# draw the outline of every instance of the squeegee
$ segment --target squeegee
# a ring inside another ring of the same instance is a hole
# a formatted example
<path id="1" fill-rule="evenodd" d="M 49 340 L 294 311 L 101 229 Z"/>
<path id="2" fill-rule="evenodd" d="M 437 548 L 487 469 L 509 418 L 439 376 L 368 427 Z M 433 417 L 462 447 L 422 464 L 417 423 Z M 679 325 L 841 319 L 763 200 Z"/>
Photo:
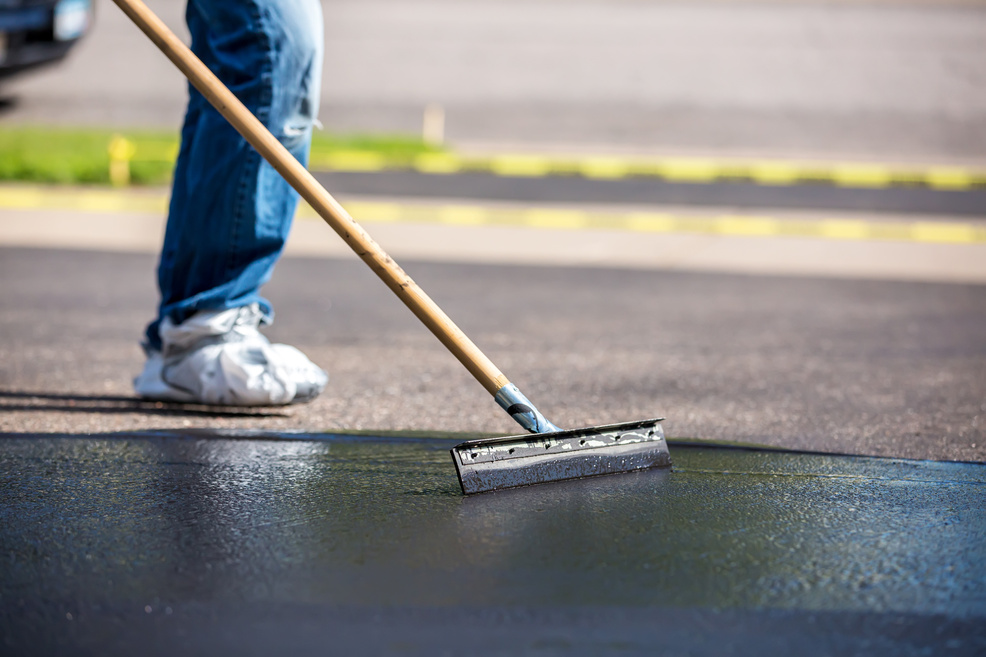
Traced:
<path id="1" fill-rule="evenodd" d="M 342 207 L 309 172 L 150 9 L 140 0 L 113 0 L 128 17 L 156 44 L 206 99 L 244 137 L 407 306 L 513 418 L 530 434 L 467 442 L 455 446 L 451 451 L 463 493 L 467 494 L 575 478 L 670 466 L 670 457 L 659 419 L 564 431 L 547 420 L 525 396 Z"/>

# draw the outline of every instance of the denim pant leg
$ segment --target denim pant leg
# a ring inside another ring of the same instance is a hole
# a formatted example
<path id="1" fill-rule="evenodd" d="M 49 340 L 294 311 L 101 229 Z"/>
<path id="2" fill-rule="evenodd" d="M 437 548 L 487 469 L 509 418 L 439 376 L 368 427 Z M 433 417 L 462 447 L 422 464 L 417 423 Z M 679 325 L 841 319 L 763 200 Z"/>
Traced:
<path id="1" fill-rule="evenodd" d="M 298 201 L 297 194 L 190 84 L 189 101 L 181 138 L 163 247 L 158 268 L 158 282 L 161 298 L 157 319 L 147 327 L 146 338 L 152 348 L 160 349 L 159 325 L 164 316 L 179 324 L 199 310 L 221 310 L 259 302 L 268 317 L 273 313 L 269 303 L 259 295 L 259 288 L 268 281 L 285 242 Z M 321 8 L 319 0 L 187 0 L 186 17 L 195 53 L 304 165 L 307 161 L 313 122 L 318 113 L 323 45 Z"/>

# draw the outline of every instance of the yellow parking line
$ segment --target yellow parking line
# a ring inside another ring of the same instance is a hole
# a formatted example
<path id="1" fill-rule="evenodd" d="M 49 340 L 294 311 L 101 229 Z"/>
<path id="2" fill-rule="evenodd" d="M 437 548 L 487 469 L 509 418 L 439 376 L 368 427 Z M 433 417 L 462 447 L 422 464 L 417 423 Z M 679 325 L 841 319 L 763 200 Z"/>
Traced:
<path id="1" fill-rule="evenodd" d="M 870 227 L 868 223 L 861 220 L 839 219 L 820 221 L 819 230 L 819 235 L 828 239 L 849 240 L 864 240 L 868 238 L 870 234 Z"/>
<path id="2" fill-rule="evenodd" d="M 357 221 L 367 223 L 429 223 L 462 226 L 507 226 L 563 230 L 612 230 L 636 232 L 691 233 L 757 238 L 798 237 L 853 241 L 884 240 L 948 244 L 986 243 L 986 223 L 954 221 L 882 221 L 850 218 L 794 219 L 739 214 L 698 216 L 636 211 L 598 211 L 543 207 L 509 207 L 472 204 L 433 204 L 359 200 L 343 204 Z M 167 194 L 141 193 L 106 189 L 52 188 L 24 185 L 0 186 L 0 211 L 38 209 L 109 213 L 141 213 L 163 215 L 167 209 Z M 300 213 L 307 216 L 315 216 L 310 208 L 303 206 Z"/>
<path id="3" fill-rule="evenodd" d="M 833 182 L 840 186 L 881 188 L 889 186 L 893 178 L 893 174 L 888 168 L 874 165 L 837 165 L 831 172 Z"/>
<path id="4" fill-rule="evenodd" d="M 424 154 L 416 156 L 413 161 L 413 168 L 422 173 L 435 174 L 447 174 L 456 173 L 462 170 L 462 162 L 460 158 L 451 154 L 436 153 L 434 154 Z"/>
<path id="5" fill-rule="evenodd" d="M 778 220 L 766 217 L 735 215 L 717 217 L 715 230 L 717 234 L 744 236 L 773 236 L 778 234 Z"/>
<path id="6" fill-rule="evenodd" d="M 0 210 L 9 209 L 35 209 L 70 210 L 86 212 L 121 213 L 145 213 L 162 214 L 167 211 L 168 197 L 164 194 L 130 193 L 120 190 L 93 188 L 69 188 L 22 185 L 0 185 Z"/>
<path id="7" fill-rule="evenodd" d="M 958 190 L 984 186 L 984 177 L 980 174 L 977 181 L 977 176 L 972 172 L 958 168 L 938 167 L 932 167 L 926 173 L 926 181 L 929 186 L 938 189 L 951 189 Z"/>
<path id="8" fill-rule="evenodd" d="M 481 208 L 474 206 L 447 205 L 440 208 L 438 220 L 442 223 L 461 226 L 477 226 L 486 224 L 489 220 L 486 212 Z"/>
<path id="9" fill-rule="evenodd" d="M 590 157 L 580 161 L 579 171 L 582 175 L 588 178 L 613 179 L 623 178 L 629 175 L 631 171 L 630 167 L 630 163 L 619 158 L 605 157 Z"/>
<path id="10" fill-rule="evenodd" d="M 321 168 L 329 170 L 352 171 L 378 171 L 390 168 L 389 160 L 383 155 L 374 152 L 352 151 L 341 151 L 312 157 L 309 164 L 313 168 Z"/>
<path id="11" fill-rule="evenodd" d="M 42 188 L 30 187 L 5 187 L 0 189 L 0 207 L 7 209 L 29 209 L 44 208 L 46 201 L 46 194 Z"/>
<path id="12" fill-rule="evenodd" d="M 552 169 L 552 162 L 544 158 L 521 155 L 505 155 L 491 158 L 488 162 L 483 162 L 483 167 L 498 175 L 507 176 L 541 177 L 550 173 Z"/>
<path id="13" fill-rule="evenodd" d="M 353 151 L 312 155 L 310 166 L 313 170 L 372 172 L 391 170 L 412 170 L 428 174 L 450 174 L 470 171 L 517 177 L 576 176 L 599 179 L 648 178 L 687 183 L 744 182 L 766 185 L 823 184 L 855 188 L 925 187 L 940 190 L 960 191 L 986 187 L 986 169 L 936 166 L 908 166 L 871 163 L 804 163 L 763 160 L 718 160 L 702 158 L 654 158 L 603 156 L 568 157 L 521 154 L 506 154 L 487 157 L 465 156 L 449 153 L 423 154 L 411 157 L 388 156 L 377 153 Z"/>
<path id="14" fill-rule="evenodd" d="M 386 153 L 374 150 L 323 150 L 317 147 L 310 157 L 310 168 L 318 171 L 378 172 L 388 170 L 407 170 L 430 174 L 452 174 L 462 172 L 480 172 L 503 176 L 535 177 L 554 176 L 578 176 L 595 179 L 649 178 L 669 181 L 702 184 L 727 181 L 769 185 L 820 184 L 859 188 L 882 188 L 908 186 L 920 186 L 938 190 L 955 191 L 986 188 L 986 168 L 979 166 L 910 165 L 856 162 L 812 162 L 747 158 L 655 157 L 620 155 L 557 155 L 540 153 L 460 154 L 445 152 L 414 154 Z M 129 163 L 148 162 L 174 162 L 180 146 L 173 139 L 129 140 L 117 135 L 111 143 L 115 162 Z"/>
<path id="15" fill-rule="evenodd" d="M 977 227 L 959 223 L 917 222 L 911 225 L 912 240 L 922 242 L 965 243 L 978 241 L 976 237 Z"/>
<path id="16" fill-rule="evenodd" d="M 532 209 L 523 211 L 524 223 L 532 228 L 543 228 L 572 230 L 586 227 L 590 218 L 588 213 L 570 210 L 548 209 Z"/>
<path id="17" fill-rule="evenodd" d="M 670 214 L 637 212 L 633 212 L 626 215 L 624 219 L 624 228 L 629 231 L 670 233 L 675 231 L 677 225 L 676 218 Z"/>
<path id="18" fill-rule="evenodd" d="M 659 212 L 604 212 L 538 208 L 509 208 L 474 205 L 439 205 L 355 201 L 344 204 L 357 221 L 368 223 L 381 220 L 412 223 L 438 223 L 475 226 L 507 226 L 567 230 L 614 230 L 635 232 L 694 233 L 750 237 L 799 237 L 854 241 L 883 240 L 934 243 L 965 244 L 986 242 L 986 224 L 954 222 L 902 221 L 882 221 L 836 218 L 814 220 L 790 219 L 748 215 L 696 216 L 671 214 Z M 312 210 L 304 207 L 303 212 L 309 216 L 315 216 Z"/>

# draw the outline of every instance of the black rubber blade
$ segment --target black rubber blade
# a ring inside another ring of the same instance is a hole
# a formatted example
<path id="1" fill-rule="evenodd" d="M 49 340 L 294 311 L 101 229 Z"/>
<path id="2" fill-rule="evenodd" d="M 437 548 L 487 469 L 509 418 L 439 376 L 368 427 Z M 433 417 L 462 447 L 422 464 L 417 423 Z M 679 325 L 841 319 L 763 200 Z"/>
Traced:
<path id="1" fill-rule="evenodd" d="M 671 461 L 661 422 L 664 418 L 654 419 L 542 434 L 530 434 L 485 440 L 468 441 L 455 446 L 451 451 L 463 493 L 470 494 L 542 483 L 661 467 L 670 467 Z"/>

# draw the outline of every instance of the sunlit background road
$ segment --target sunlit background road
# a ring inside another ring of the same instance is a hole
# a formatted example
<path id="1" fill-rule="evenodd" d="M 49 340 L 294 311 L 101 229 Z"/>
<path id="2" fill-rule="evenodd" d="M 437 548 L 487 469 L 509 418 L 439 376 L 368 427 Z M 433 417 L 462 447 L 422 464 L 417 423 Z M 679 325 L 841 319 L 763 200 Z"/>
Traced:
<path id="1" fill-rule="evenodd" d="M 434 103 L 445 108 L 448 138 L 456 143 L 516 144 L 728 153 L 936 160 L 986 159 L 986 15 L 980 2 L 924 2 L 848 1 L 823 4 L 785 0 L 764 3 L 715 1 L 684 3 L 644 0 L 628 2 L 533 0 L 406 1 L 335 0 L 324 3 L 326 42 L 322 119 L 328 129 L 417 132 L 425 106 Z M 4 86 L 4 94 L 15 99 L 1 120 L 178 127 L 185 95 L 182 78 L 110 2 L 99 4 L 95 30 L 63 66 Z M 181 0 L 152 0 L 148 4 L 183 35 Z"/>

